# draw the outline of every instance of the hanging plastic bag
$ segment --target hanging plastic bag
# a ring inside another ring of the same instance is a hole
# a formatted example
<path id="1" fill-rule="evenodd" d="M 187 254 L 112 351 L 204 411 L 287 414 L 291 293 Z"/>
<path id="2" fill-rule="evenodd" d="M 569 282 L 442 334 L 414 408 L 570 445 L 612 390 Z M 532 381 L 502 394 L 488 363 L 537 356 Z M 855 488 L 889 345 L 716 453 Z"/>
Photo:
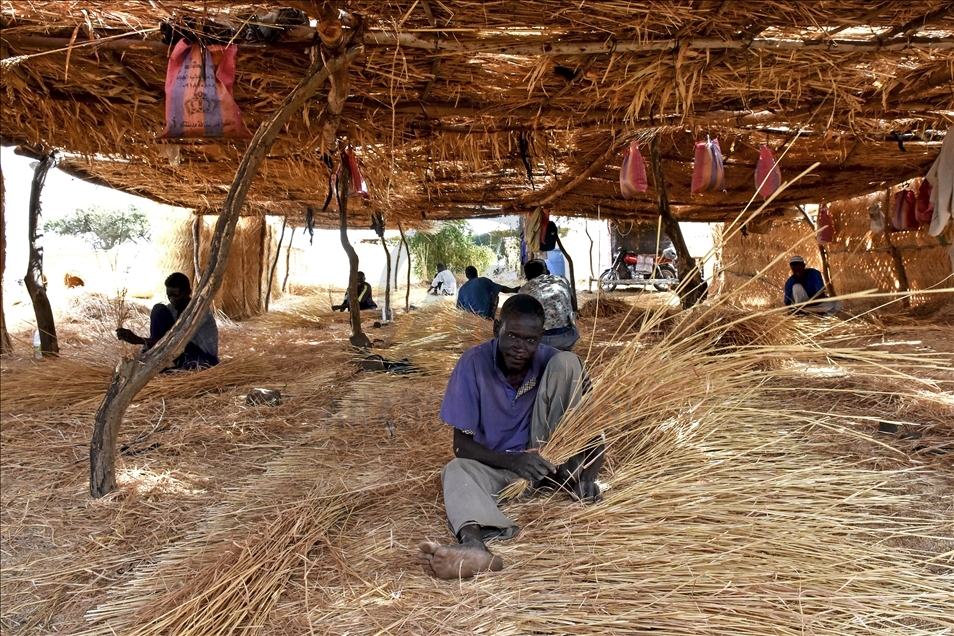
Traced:
<path id="1" fill-rule="evenodd" d="M 166 95 L 166 128 L 157 138 L 185 138 L 208 137 L 247 138 L 251 135 L 243 123 L 241 113 L 233 97 L 233 87 L 236 64 L 237 45 L 206 45 L 179 39 L 173 50 L 168 62 L 165 87 Z"/>
<path id="2" fill-rule="evenodd" d="M 707 137 L 706 141 L 696 142 L 691 192 L 700 192 L 720 191 L 725 189 L 723 159 L 717 138 L 710 141 Z"/>
<path id="3" fill-rule="evenodd" d="M 923 179 L 917 191 L 915 213 L 916 221 L 922 225 L 931 223 L 934 210 L 934 206 L 931 201 L 932 187 L 930 183 L 927 179 Z"/>
<path id="4" fill-rule="evenodd" d="M 755 182 L 757 191 L 765 200 L 777 191 L 781 183 L 781 175 L 779 167 L 771 150 L 767 145 L 761 145 L 760 151 L 755 173 Z"/>
<path id="5" fill-rule="evenodd" d="M 638 146 L 638 142 L 634 140 L 623 151 L 623 160 L 620 172 L 620 185 L 623 198 L 633 198 L 639 193 L 645 193 L 648 187 L 647 179 L 644 162 Z"/>
<path id="6" fill-rule="evenodd" d="M 348 198 L 369 196 L 367 185 L 361 173 L 359 163 L 355 154 L 351 146 L 347 146 L 344 151 L 344 155 L 348 163 L 349 171 L 351 176 L 349 185 Z M 340 165 L 334 175 L 334 180 L 336 184 L 340 175 Z"/>
<path id="7" fill-rule="evenodd" d="M 906 189 L 896 193 L 894 197 L 891 216 L 891 225 L 894 231 L 903 231 L 916 230 L 918 226 L 916 215 L 916 198 L 915 194 L 912 190 Z"/>
<path id="8" fill-rule="evenodd" d="M 819 244 L 823 245 L 831 243 L 834 238 L 832 218 L 831 214 L 827 206 L 823 206 L 819 209 L 816 221 L 817 232 L 816 233 L 816 239 Z"/>
<path id="9" fill-rule="evenodd" d="M 868 210 L 870 221 L 870 229 L 872 233 L 879 234 L 883 233 L 885 230 L 885 222 L 882 205 L 881 201 L 877 201 L 869 206 Z"/>

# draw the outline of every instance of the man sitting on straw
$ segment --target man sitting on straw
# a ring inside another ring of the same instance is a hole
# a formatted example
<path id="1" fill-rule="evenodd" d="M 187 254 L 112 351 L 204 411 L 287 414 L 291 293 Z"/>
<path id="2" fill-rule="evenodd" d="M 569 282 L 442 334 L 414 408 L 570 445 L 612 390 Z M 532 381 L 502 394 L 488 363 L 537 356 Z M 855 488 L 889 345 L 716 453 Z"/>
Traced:
<path id="1" fill-rule="evenodd" d="M 532 296 L 517 294 L 503 303 L 496 338 L 465 351 L 449 378 L 439 418 L 454 428 L 453 448 L 456 457 L 442 471 L 445 508 L 450 526 L 459 543 L 444 546 L 428 541 L 420 542 L 418 559 L 426 573 L 441 578 L 466 578 L 481 572 L 502 570 L 503 560 L 489 551 L 484 540 L 495 537 L 510 538 L 519 528 L 497 508 L 497 501 L 506 487 L 522 477 L 538 485 L 567 487 L 576 498 L 589 503 L 602 498 L 595 478 L 602 463 L 604 446 L 598 442 L 557 468 L 537 451 L 555 430 L 566 410 L 577 404 L 587 382 L 580 357 L 540 343 L 545 317 L 542 305 Z"/>
<path id="2" fill-rule="evenodd" d="M 796 255 L 791 257 L 789 262 L 792 274 L 786 281 L 784 295 L 784 302 L 786 306 L 794 305 L 793 310 L 799 313 L 815 313 L 832 315 L 842 309 L 842 302 L 833 300 L 826 300 L 825 285 L 821 273 L 815 268 L 806 268 L 803 256 Z"/>
<path id="3" fill-rule="evenodd" d="M 495 319 L 499 300 L 499 293 L 517 293 L 520 288 L 503 286 L 486 277 L 478 277 L 478 270 L 472 265 L 465 268 L 465 274 L 468 280 L 458 291 L 457 308 L 473 313 L 491 320 Z"/>
<path id="4" fill-rule="evenodd" d="M 360 271 L 357 274 L 357 284 L 359 307 L 360 310 L 372 310 L 378 307 L 373 300 L 371 287 L 366 281 L 365 274 Z M 339 305 L 332 305 L 332 310 L 343 312 L 349 309 L 350 305 L 350 290 L 346 292 L 343 302 Z"/>
<path id="5" fill-rule="evenodd" d="M 427 293 L 440 296 L 454 296 L 457 292 L 457 281 L 453 274 L 447 269 L 443 263 L 436 263 L 437 273 Z"/>
<path id="6" fill-rule="evenodd" d="M 175 272 L 167 277 L 165 282 L 168 304 L 157 303 L 152 309 L 150 317 L 150 336 L 145 338 L 137 335 L 127 328 L 117 328 L 116 333 L 119 340 L 137 345 L 143 345 L 143 352 L 149 350 L 170 330 L 180 314 L 186 307 L 191 299 L 191 285 L 187 276 L 179 272 Z M 218 333 L 216 323 L 211 311 L 207 311 L 198 329 L 187 344 L 183 353 L 174 359 L 172 368 L 183 370 L 196 370 L 218 365 Z"/>
<path id="7" fill-rule="evenodd" d="M 545 262 L 539 259 L 533 259 L 524 264 L 524 272 L 528 282 L 520 288 L 520 293 L 531 295 L 541 302 L 545 310 L 546 318 L 541 342 L 563 351 L 571 351 L 581 335 L 575 325 L 572 308 L 570 283 L 563 276 L 551 275 Z"/>

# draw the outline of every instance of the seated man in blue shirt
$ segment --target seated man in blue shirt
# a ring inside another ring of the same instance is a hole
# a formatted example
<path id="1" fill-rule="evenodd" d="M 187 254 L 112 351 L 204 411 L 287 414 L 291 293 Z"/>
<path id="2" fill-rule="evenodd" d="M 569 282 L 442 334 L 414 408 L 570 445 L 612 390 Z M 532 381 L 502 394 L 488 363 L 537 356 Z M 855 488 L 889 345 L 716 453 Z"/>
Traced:
<path id="1" fill-rule="evenodd" d="M 489 551 L 484 540 L 494 537 L 511 538 L 519 528 L 503 514 L 497 505 L 500 492 L 520 477 L 534 483 L 567 487 L 575 498 L 589 503 L 602 498 L 596 477 L 603 460 L 604 446 L 598 438 L 559 468 L 539 454 L 539 447 L 547 441 L 567 410 L 578 403 L 587 381 L 579 356 L 540 344 L 544 320 L 543 306 L 534 298 L 520 293 L 507 300 L 501 310 L 497 338 L 470 349 L 462 355 L 450 377 L 439 418 L 454 428 L 453 448 L 456 457 L 442 471 L 445 509 L 458 544 L 446 545 L 423 541 L 417 558 L 426 572 L 438 578 L 466 578 L 481 572 L 502 570 L 503 560 Z"/>
<path id="2" fill-rule="evenodd" d="M 191 284 L 187 276 L 179 271 L 167 276 L 165 282 L 168 304 L 156 304 L 152 309 L 150 316 L 150 337 L 140 337 L 129 329 L 121 327 L 116 330 L 117 338 L 122 341 L 142 346 L 143 353 L 153 347 L 172 327 L 191 300 Z M 208 368 L 218 364 L 218 333 L 216 323 L 211 311 L 207 311 L 198 329 L 187 344 L 183 353 L 174 359 L 171 369 L 186 370 L 195 370 Z"/>
<path id="3" fill-rule="evenodd" d="M 464 270 L 468 281 L 458 289 L 457 308 L 467 311 L 492 320 L 496 317 L 500 293 L 515 293 L 519 292 L 519 287 L 508 287 L 500 285 L 485 277 L 478 277 L 478 270 L 473 266 L 469 266 Z"/>
<path id="4" fill-rule="evenodd" d="M 789 261 L 792 274 L 785 283 L 784 302 L 785 306 L 796 305 L 793 310 L 799 313 L 833 314 L 842 309 L 842 305 L 840 301 L 827 300 L 826 289 L 821 273 L 817 269 L 811 268 L 806 268 L 803 257 L 797 255 L 792 257 Z"/>

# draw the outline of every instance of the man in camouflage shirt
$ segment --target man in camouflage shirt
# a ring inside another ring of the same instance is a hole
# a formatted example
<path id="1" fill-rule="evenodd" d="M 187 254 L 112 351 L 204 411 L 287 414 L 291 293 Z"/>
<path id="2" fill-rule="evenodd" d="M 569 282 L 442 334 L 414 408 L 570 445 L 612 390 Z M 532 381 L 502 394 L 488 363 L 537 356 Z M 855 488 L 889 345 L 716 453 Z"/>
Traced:
<path id="1" fill-rule="evenodd" d="M 524 272 L 528 282 L 520 288 L 520 293 L 529 295 L 535 298 L 543 305 L 546 318 L 541 343 L 548 345 L 563 351 L 571 351 L 580 336 L 573 317 L 570 285 L 565 277 L 550 274 L 545 262 L 535 258 L 524 265 Z"/>

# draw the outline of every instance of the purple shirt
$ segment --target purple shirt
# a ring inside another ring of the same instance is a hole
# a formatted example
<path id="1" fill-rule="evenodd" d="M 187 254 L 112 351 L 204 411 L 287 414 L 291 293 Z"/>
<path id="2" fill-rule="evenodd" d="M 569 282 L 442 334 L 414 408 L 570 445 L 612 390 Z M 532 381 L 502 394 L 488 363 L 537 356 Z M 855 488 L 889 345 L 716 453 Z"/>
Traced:
<path id="1" fill-rule="evenodd" d="M 529 444 L 531 418 L 539 379 L 549 361 L 559 351 L 547 345 L 539 345 L 523 384 L 518 391 L 510 386 L 496 361 L 497 351 L 497 338 L 468 350 L 462 355 L 449 379 L 439 416 L 442 421 L 458 429 L 473 434 L 475 441 L 495 452 L 525 451 Z"/>

